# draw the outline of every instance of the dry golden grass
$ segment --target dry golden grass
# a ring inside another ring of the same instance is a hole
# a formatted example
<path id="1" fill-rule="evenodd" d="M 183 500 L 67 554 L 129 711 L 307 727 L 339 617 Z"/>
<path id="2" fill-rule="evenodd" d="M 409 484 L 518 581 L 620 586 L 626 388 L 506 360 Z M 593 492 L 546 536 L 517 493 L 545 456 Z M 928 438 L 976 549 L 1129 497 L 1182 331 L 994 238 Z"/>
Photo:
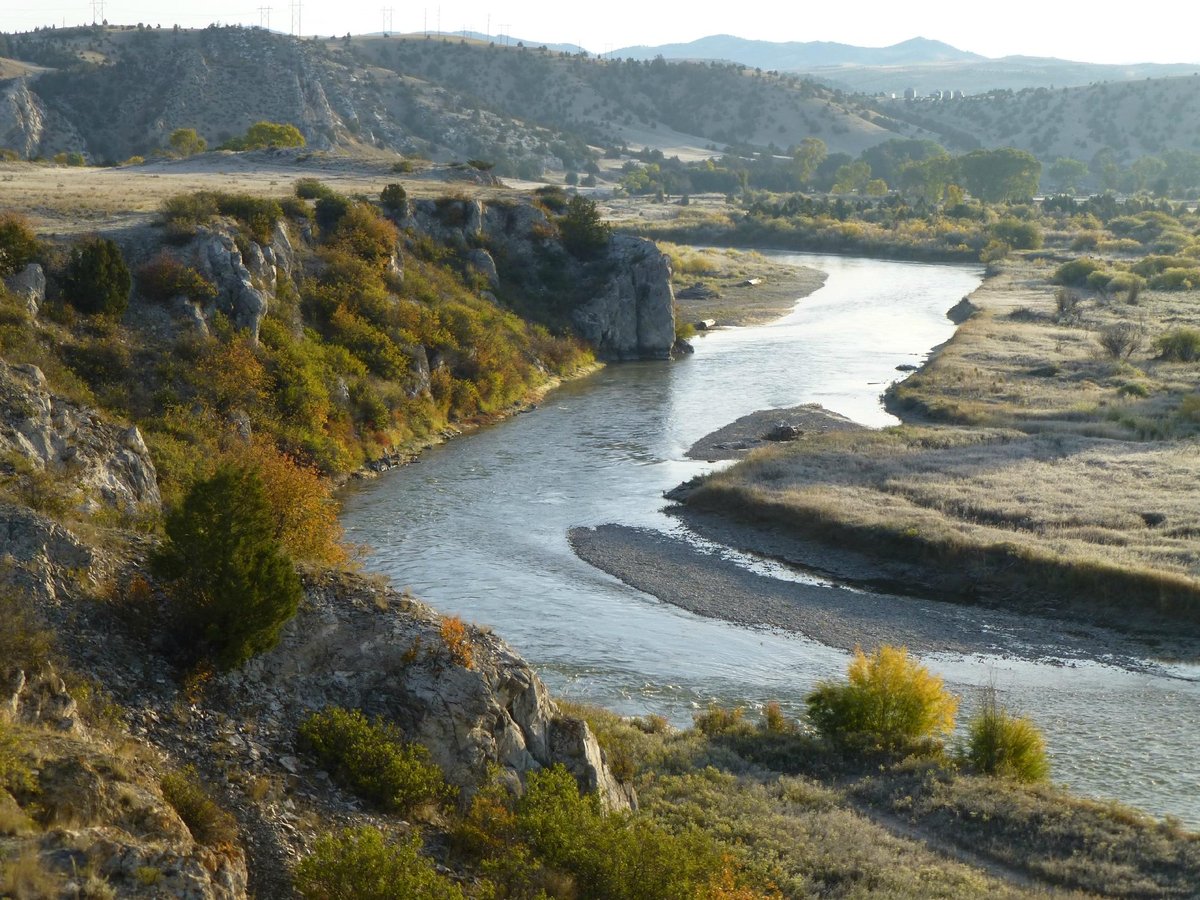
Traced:
<path id="1" fill-rule="evenodd" d="M 376 197 L 387 183 L 402 182 L 410 197 L 440 197 L 452 192 L 474 197 L 502 197 L 513 193 L 505 188 L 482 187 L 463 181 L 448 182 L 438 177 L 439 169 L 401 175 L 390 172 L 390 161 L 329 156 L 315 152 L 309 162 L 275 161 L 256 154 L 208 154 L 184 160 L 151 162 L 145 165 L 110 168 L 52 166 L 18 162 L 0 163 L 0 208 L 23 210 L 37 231 L 76 234 L 140 224 L 155 218 L 165 199 L 201 190 L 218 191 L 274 198 L 290 194 L 296 179 L 315 176 L 340 194 Z"/>
<path id="2" fill-rule="evenodd" d="M 688 323 L 711 318 L 721 325 L 751 325 L 769 322 L 790 312 L 799 299 L 813 292 L 823 284 L 825 276 L 817 270 L 784 264 L 757 252 L 717 248 L 700 249 L 663 241 L 657 244 L 671 261 L 679 317 Z M 678 295 L 686 289 L 702 286 L 710 296 Z M 753 278 L 759 284 L 748 284 Z"/>
<path id="3" fill-rule="evenodd" d="M 983 310 L 920 372 L 895 389 L 893 403 L 909 417 L 948 424 L 908 425 L 882 431 L 806 435 L 796 442 L 760 450 L 735 467 L 710 477 L 693 498 L 696 505 L 781 522 L 807 537 L 851 542 L 862 549 L 940 566 L 960 567 L 962 591 L 1029 606 L 1066 601 L 1118 624 L 1163 625 L 1158 615 L 1200 626 L 1200 508 L 1193 496 L 1200 479 L 1200 450 L 1192 438 L 1200 422 L 1193 410 L 1198 364 L 1151 360 L 1150 340 L 1127 361 L 1113 361 L 1100 351 L 1095 335 L 1112 321 L 1138 319 L 1151 337 L 1177 325 L 1200 322 L 1193 295 L 1144 294 L 1141 305 L 1085 303 L 1080 324 L 1062 326 L 1053 319 L 1053 290 L 1029 264 L 1017 264 L 1015 270 L 991 281 L 972 298 Z"/>

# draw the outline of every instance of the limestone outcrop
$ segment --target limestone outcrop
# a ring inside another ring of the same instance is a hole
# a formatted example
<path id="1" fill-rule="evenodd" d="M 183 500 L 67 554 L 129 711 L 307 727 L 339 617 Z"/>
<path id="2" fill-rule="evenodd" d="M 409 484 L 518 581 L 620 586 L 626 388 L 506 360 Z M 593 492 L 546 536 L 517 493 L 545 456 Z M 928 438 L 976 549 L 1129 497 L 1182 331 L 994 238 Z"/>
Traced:
<path id="1" fill-rule="evenodd" d="M 32 365 L 11 365 L 0 361 L 0 454 L 12 454 L 37 471 L 49 473 L 79 491 L 81 504 L 90 505 L 100 503 L 131 511 L 144 507 L 157 508 L 161 502 L 155 468 L 148 450 L 136 425 L 125 428 L 105 421 L 93 411 L 52 393 L 41 370 Z"/>
<path id="2" fill-rule="evenodd" d="M 198 270 L 217 287 L 217 296 L 211 303 L 209 312 L 218 311 L 228 316 L 238 328 L 247 329 L 256 341 L 261 323 L 269 308 L 268 296 L 276 289 L 275 253 L 271 246 L 264 248 L 252 241 L 249 245 L 249 259 L 245 259 L 231 231 L 220 224 L 199 228 L 192 247 Z"/>
<path id="3" fill-rule="evenodd" d="M 459 249 L 466 269 L 483 277 L 491 291 L 503 294 L 505 288 L 539 300 L 548 308 L 563 311 L 579 335 L 591 344 L 601 358 L 611 360 L 668 359 L 675 345 L 674 299 L 669 261 L 650 240 L 626 235 L 614 235 L 605 251 L 593 259 L 578 259 L 554 239 L 559 231 L 552 216 L 537 204 L 444 199 L 409 201 L 402 227 Z"/>
<path id="4" fill-rule="evenodd" d="M 395 721 L 407 737 L 426 746 L 450 782 L 470 791 L 485 777 L 490 764 L 495 764 L 516 789 L 530 771 L 560 763 L 573 773 L 584 789 L 598 791 L 607 808 L 630 808 L 634 794 L 612 776 L 593 734 L 583 721 L 561 713 L 530 666 L 503 641 L 485 629 L 468 626 L 461 642 L 443 631 L 443 618 L 422 603 L 395 590 L 354 577 L 327 574 L 310 580 L 301 612 L 286 627 L 278 647 L 248 663 L 241 671 L 222 676 L 221 687 L 235 707 L 268 708 L 281 737 L 287 741 L 306 715 L 330 705 L 356 708 Z M 265 737 L 271 732 L 269 724 L 258 732 Z"/>
<path id="5" fill-rule="evenodd" d="M 669 358 L 675 342 L 674 301 L 669 261 L 650 240 L 626 235 L 617 235 L 612 238 L 607 258 L 613 271 L 611 277 L 580 306 L 573 311 L 572 318 L 581 336 L 595 347 L 603 357 L 620 360 Z"/>
<path id="6" fill-rule="evenodd" d="M 46 278 L 41 265 L 36 263 L 29 263 L 20 271 L 14 274 L 5 280 L 5 285 L 8 291 L 23 303 L 30 316 L 36 317 L 46 296 Z"/>

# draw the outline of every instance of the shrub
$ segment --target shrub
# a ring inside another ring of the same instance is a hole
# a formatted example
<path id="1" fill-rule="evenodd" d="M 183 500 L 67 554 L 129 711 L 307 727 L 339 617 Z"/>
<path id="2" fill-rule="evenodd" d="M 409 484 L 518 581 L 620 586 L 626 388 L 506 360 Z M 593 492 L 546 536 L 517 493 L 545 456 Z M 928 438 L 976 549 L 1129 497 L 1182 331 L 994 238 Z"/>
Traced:
<path id="1" fill-rule="evenodd" d="M 1144 325 L 1131 322 L 1119 322 L 1106 327 L 1102 330 L 1098 339 L 1101 346 L 1113 359 L 1126 360 L 1142 346 L 1146 333 Z"/>
<path id="2" fill-rule="evenodd" d="M 276 200 L 240 194 L 215 193 L 214 196 L 217 208 L 220 213 L 237 219 L 257 242 L 265 244 L 270 242 L 275 224 L 283 217 L 283 209 Z"/>
<path id="3" fill-rule="evenodd" d="M 1034 223 L 1010 217 L 999 220 L 991 226 L 990 231 L 995 239 L 1017 250 L 1038 249 L 1043 245 L 1043 236 L 1039 227 Z"/>
<path id="4" fill-rule="evenodd" d="M 454 616 L 447 616 L 442 619 L 439 630 L 442 642 L 451 658 L 456 664 L 468 669 L 473 667 L 473 650 L 467 634 L 465 625 L 460 617 Z"/>
<path id="5" fill-rule="evenodd" d="M 558 223 L 564 247 L 572 254 L 581 258 L 588 258 L 597 256 L 608 246 L 612 232 L 611 226 L 601 220 L 595 202 L 581 195 L 574 195 L 567 205 L 566 212 Z"/>
<path id="6" fill-rule="evenodd" d="M 180 128 L 173 131 L 168 138 L 168 144 L 173 155 L 179 157 L 186 157 L 204 152 L 207 148 L 207 141 L 192 128 Z"/>
<path id="7" fill-rule="evenodd" d="M 1056 313 L 1058 322 L 1070 322 L 1078 317 L 1080 298 L 1073 290 L 1060 289 L 1055 292 Z"/>
<path id="8" fill-rule="evenodd" d="M 1014 716 L 997 704 L 994 692 L 989 692 L 981 709 L 970 722 L 968 741 L 962 756 L 976 772 L 1030 782 L 1046 779 L 1049 769 L 1043 737 L 1035 724 L 1026 718 Z"/>
<path id="9" fill-rule="evenodd" d="M 1104 264 L 1097 260 L 1085 257 L 1068 262 L 1060 266 L 1054 273 L 1053 281 L 1059 284 L 1073 286 L 1082 286 L 1086 283 L 1088 276 L 1097 271 L 1105 268 Z"/>
<path id="10" fill-rule="evenodd" d="M 725 708 L 713 703 L 705 711 L 694 715 L 693 720 L 695 727 L 702 733 L 710 737 L 738 730 L 745 726 L 744 707 Z"/>
<path id="11" fill-rule="evenodd" d="M 280 147 L 303 147 L 307 144 L 304 136 L 295 125 L 261 121 L 249 127 L 244 136 L 226 142 L 221 149 L 241 151 Z"/>
<path id="12" fill-rule="evenodd" d="M 407 192 L 401 184 L 395 183 L 389 183 L 382 190 L 380 196 L 381 204 L 388 212 L 402 216 L 407 206 Z"/>
<path id="13" fill-rule="evenodd" d="M 1178 290 L 1189 291 L 1200 285 L 1200 269 L 1194 268 L 1172 267 L 1164 270 L 1150 279 L 1149 284 L 1150 288 L 1157 290 L 1167 290 L 1171 291 Z"/>
<path id="14" fill-rule="evenodd" d="M 218 213 L 216 197 L 212 192 L 197 192 L 171 197 L 164 201 L 161 208 L 162 218 L 170 236 L 182 238 L 191 236 L 199 226 L 209 223 Z"/>
<path id="15" fill-rule="evenodd" d="M 315 200 L 336 195 L 334 191 L 315 177 L 305 177 L 297 180 L 294 186 L 294 193 L 297 198 Z"/>
<path id="16" fill-rule="evenodd" d="M 317 224 L 323 231 L 333 229 L 343 217 L 351 209 L 352 203 L 348 198 L 332 193 L 318 199 L 315 206 L 315 216 Z"/>
<path id="17" fill-rule="evenodd" d="M 196 842 L 209 846 L 228 846 L 236 843 L 237 829 L 234 818 L 219 806 L 200 782 L 193 768 L 166 774 L 159 781 L 164 798 L 175 810 L 187 826 Z"/>
<path id="18" fill-rule="evenodd" d="M 346 829 L 336 835 L 325 835 L 316 842 L 311 853 L 297 864 L 294 875 L 295 888 L 305 900 L 392 900 L 396 898 L 422 898 L 426 900 L 463 900 L 462 890 L 453 882 L 438 873 L 432 862 L 420 854 L 420 839 L 415 835 L 400 843 L 387 843 L 376 828 Z"/>
<path id="19" fill-rule="evenodd" d="M 213 476 L 194 482 L 179 507 L 168 516 L 165 526 L 167 540 L 154 559 L 156 570 L 173 581 L 171 592 L 178 606 L 176 615 L 179 632 L 191 652 L 210 658 L 220 669 L 231 669 L 277 644 L 281 628 L 297 611 L 302 590 L 291 561 L 280 549 L 275 520 L 260 477 L 252 471 L 226 465 L 219 467 Z"/>
<path id="20" fill-rule="evenodd" d="M 140 293 L 149 299 L 159 302 L 166 302 L 176 297 L 183 296 L 193 301 L 202 302 L 214 298 L 218 290 L 213 283 L 205 278 L 195 269 L 185 265 L 164 252 L 138 270 L 137 280 Z"/>
<path id="21" fill-rule="evenodd" d="M 809 717 L 820 733 L 837 742 L 866 742 L 885 749 L 900 749 L 940 733 L 949 733 L 953 728 L 958 699 L 944 689 L 943 680 L 909 657 L 906 648 L 883 645 L 868 657 L 857 647 L 848 668 L 848 679 L 845 683 L 821 682 L 806 698 Z"/>
<path id="22" fill-rule="evenodd" d="M 83 312 L 117 318 L 126 310 L 132 282 L 130 273 L 119 247 L 110 240 L 98 237 L 88 239 L 72 250 L 61 280 L 64 294 L 71 304 Z"/>
<path id="23" fill-rule="evenodd" d="M 23 269 L 27 264 L 36 260 L 43 252 L 42 246 L 24 219 L 13 213 L 0 214 L 0 278 L 6 277 Z"/>
<path id="24" fill-rule="evenodd" d="M 1200 329 L 1181 327 L 1170 331 L 1155 340 L 1154 345 L 1159 354 L 1159 358 L 1170 361 L 1189 362 L 1200 360 Z"/>
<path id="25" fill-rule="evenodd" d="M 313 754 L 336 781 L 359 796 L 390 812 L 409 814 L 423 806 L 440 804 L 454 793 L 445 782 L 440 769 L 430 761 L 428 751 L 418 744 L 404 743 L 397 727 L 381 720 L 369 721 L 361 711 L 331 707 L 312 715 L 301 724 L 299 731 L 302 745 Z"/>

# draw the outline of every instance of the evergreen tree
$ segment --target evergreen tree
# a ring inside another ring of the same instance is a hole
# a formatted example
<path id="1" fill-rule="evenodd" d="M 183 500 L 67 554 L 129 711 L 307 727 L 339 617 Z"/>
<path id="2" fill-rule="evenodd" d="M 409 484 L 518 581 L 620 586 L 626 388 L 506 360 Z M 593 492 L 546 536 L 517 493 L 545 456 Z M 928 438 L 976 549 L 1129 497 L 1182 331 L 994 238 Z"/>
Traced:
<path id="1" fill-rule="evenodd" d="M 220 669 L 229 670 L 276 645 L 282 626 L 297 612 L 302 587 L 289 557 L 284 554 L 276 534 L 276 523 L 260 477 L 252 470 L 223 466 L 211 477 L 196 482 L 166 523 L 167 541 L 155 560 L 156 570 L 174 582 L 172 592 L 178 604 L 176 619 L 181 639 L 192 643 L 188 655 L 209 659 Z"/>
<path id="2" fill-rule="evenodd" d="M 72 250 L 62 277 L 63 293 L 70 303 L 85 313 L 100 314 L 116 318 L 122 314 L 127 306 L 132 283 L 132 277 L 119 247 L 112 240 L 97 237 L 86 240 Z"/>

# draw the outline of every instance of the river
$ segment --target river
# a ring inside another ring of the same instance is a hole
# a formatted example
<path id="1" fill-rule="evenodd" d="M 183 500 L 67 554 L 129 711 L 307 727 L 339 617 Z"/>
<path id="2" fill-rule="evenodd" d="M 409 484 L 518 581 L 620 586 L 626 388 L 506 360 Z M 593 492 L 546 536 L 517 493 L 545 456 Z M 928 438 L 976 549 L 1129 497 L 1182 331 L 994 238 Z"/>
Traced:
<path id="1" fill-rule="evenodd" d="M 916 364 L 954 332 L 944 312 L 981 282 L 979 268 L 800 254 L 778 254 L 781 259 L 829 272 L 827 285 L 769 326 L 715 331 L 695 341 L 696 354 L 676 362 L 618 364 L 553 392 L 540 408 L 428 451 L 417 463 L 389 473 L 348 494 L 342 518 L 350 539 L 373 547 L 367 563 L 443 611 L 492 626 L 529 660 L 556 694 L 630 714 L 660 713 L 680 726 L 708 702 L 757 706 L 775 698 L 796 713 L 816 680 L 842 675 L 847 654 L 798 635 L 741 627 L 695 616 L 628 587 L 578 559 L 566 542 L 569 528 L 613 522 L 674 531 L 680 526 L 662 513 L 662 492 L 711 466 L 683 458 L 688 447 L 702 436 L 751 411 L 815 402 L 869 426 L 892 424 L 879 396 L 902 364 Z M 1183 666 L 1138 672 L 1093 663 L 1023 662 L 999 656 L 938 656 L 925 659 L 963 699 L 963 720 L 985 684 L 995 684 L 1004 703 L 1034 718 L 1047 735 L 1053 779 L 1087 795 L 1116 799 L 1200 828 L 1200 760 L 1193 747 L 1200 730 L 1200 668 Z"/>

